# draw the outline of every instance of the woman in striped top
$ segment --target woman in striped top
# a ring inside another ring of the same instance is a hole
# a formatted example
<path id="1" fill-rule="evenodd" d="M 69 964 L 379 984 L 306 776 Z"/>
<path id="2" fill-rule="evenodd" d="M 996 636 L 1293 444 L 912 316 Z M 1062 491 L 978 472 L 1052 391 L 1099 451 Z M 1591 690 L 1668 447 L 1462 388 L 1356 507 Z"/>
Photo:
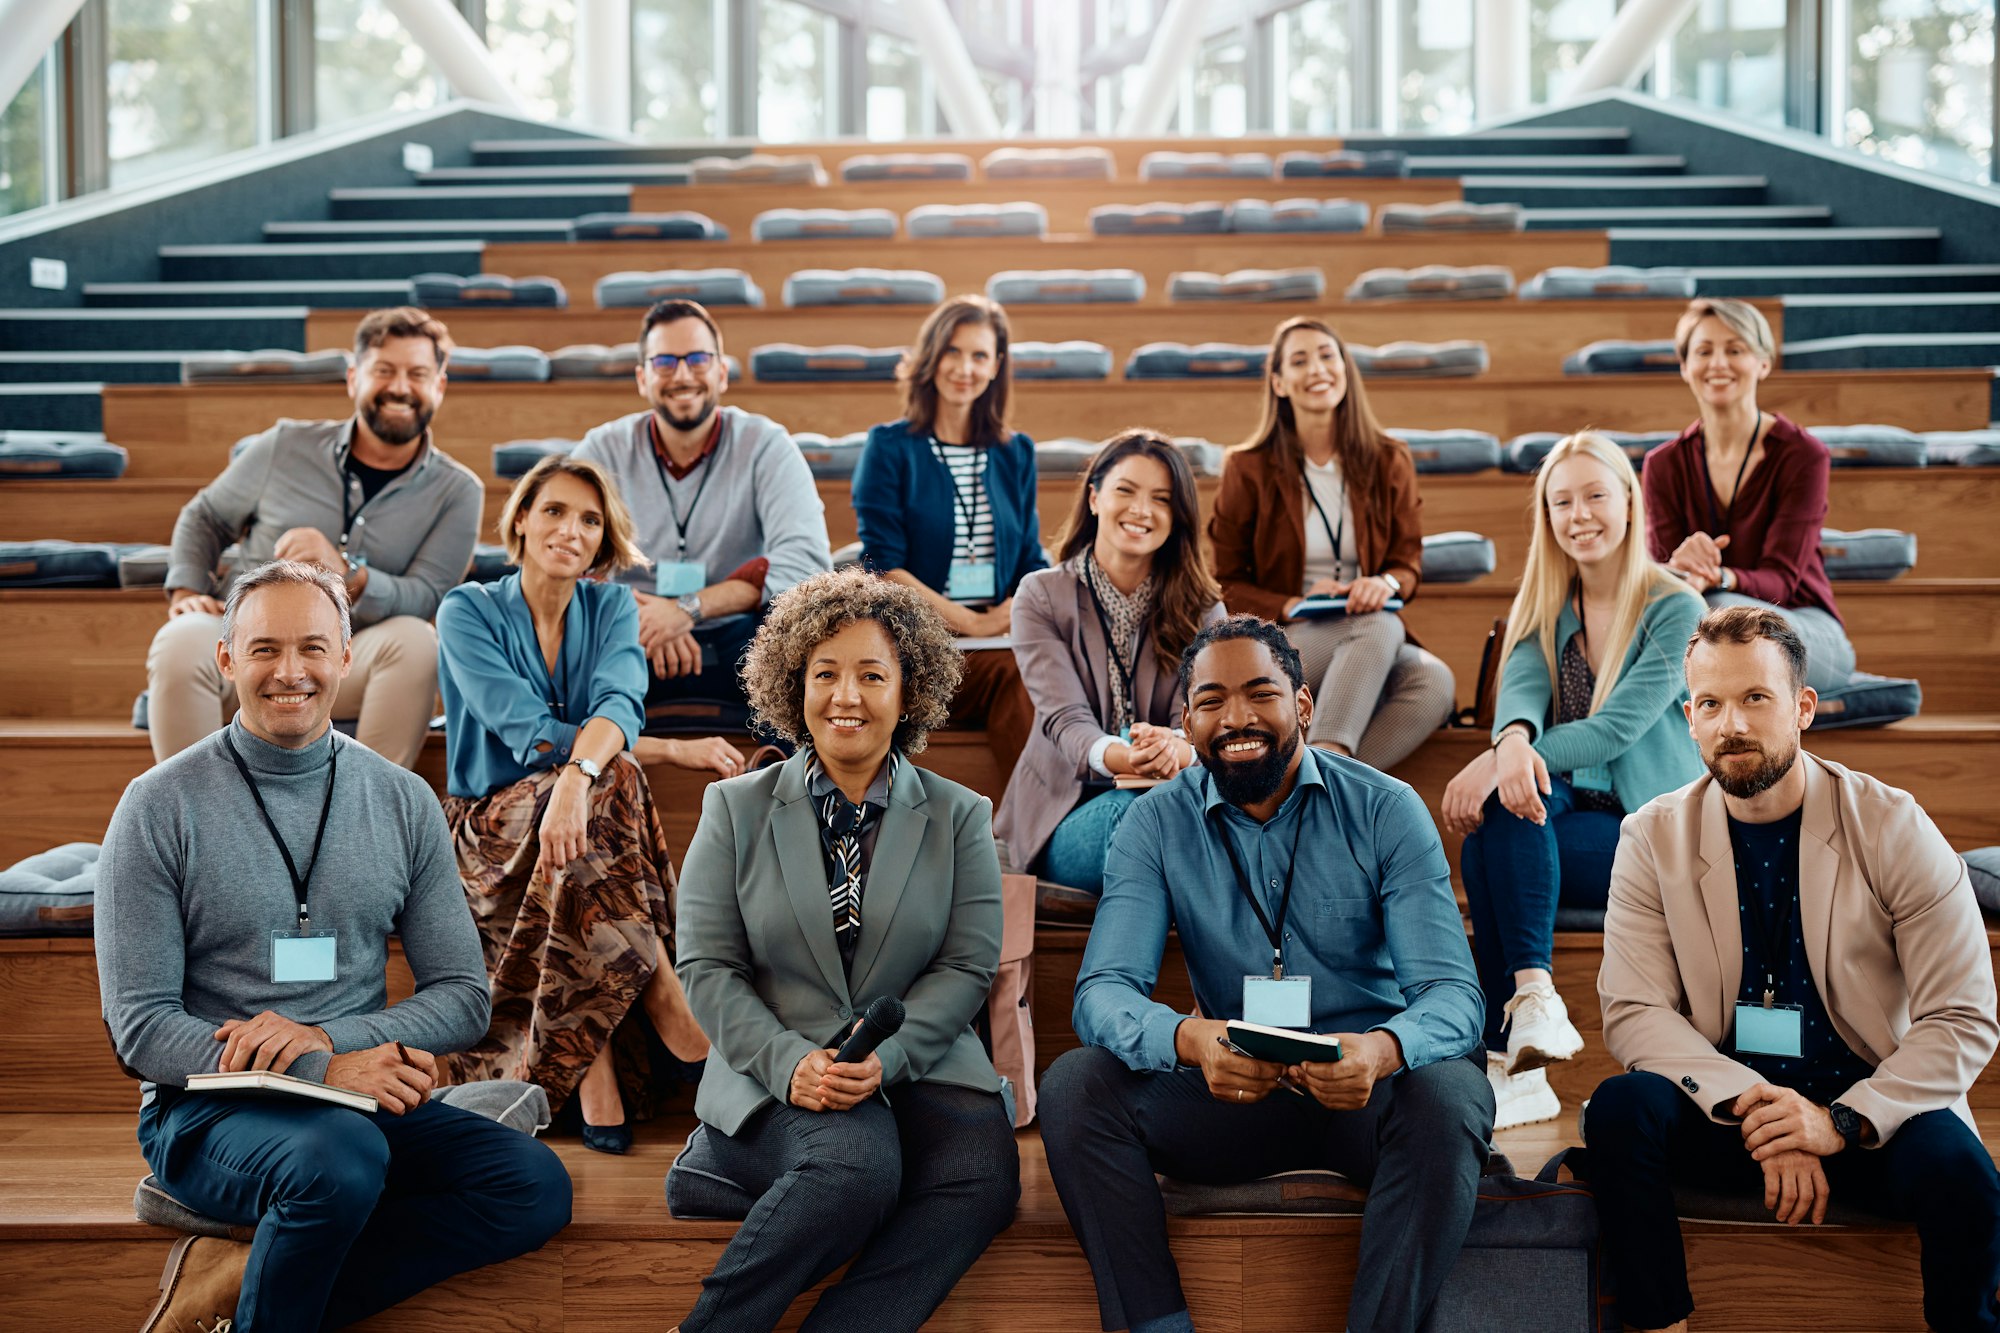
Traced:
<path id="1" fill-rule="evenodd" d="M 1023 576 L 1046 565 L 1040 540 L 1033 441 L 1006 425 L 1011 386 L 1007 316 L 999 305 L 979 295 L 952 297 L 930 313 L 899 368 L 904 416 L 873 428 L 851 484 L 864 560 L 870 569 L 918 591 L 961 639 L 1004 638 L 1010 633 L 1013 592 Z M 985 727 L 1000 775 L 1011 775 L 1033 724 L 1034 710 L 1008 646 L 968 650 L 964 678 L 953 703 L 950 726 Z"/>

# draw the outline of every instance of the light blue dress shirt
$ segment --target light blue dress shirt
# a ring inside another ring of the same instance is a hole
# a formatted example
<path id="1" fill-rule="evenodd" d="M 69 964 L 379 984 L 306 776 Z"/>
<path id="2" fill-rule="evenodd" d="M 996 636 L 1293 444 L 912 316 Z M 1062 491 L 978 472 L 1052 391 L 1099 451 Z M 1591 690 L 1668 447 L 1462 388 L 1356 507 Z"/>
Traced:
<path id="1" fill-rule="evenodd" d="M 1137 801 L 1116 831 L 1107 859 L 1105 887 L 1076 986 L 1072 1024 L 1081 1041 L 1109 1049 L 1135 1071 L 1166 1071 L 1177 1067 L 1174 1034 L 1185 1015 L 1150 999 L 1169 928 L 1177 929 L 1201 1013 L 1212 1018 L 1241 1018 L 1244 977 L 1271 975 L 1270 940 L 1243 894 L 1221 837 L 1230 837 L 1268 917 L 1275 920 L 1297 833 L 1298 865 L 1283 937 L 1285 975 L 1312 977 L 1312 1031 L 1324 1033 L 1387 1030 L 1398 1038 L 1408 1068 L 1466 1054 L 1479 1044 L 1484 1005 L 1439 835 L 1422 801 L 1408 785 L 1360 763 L 1306 747 L 1294 789 L 1268 823 L 1261 825 L 1221 798 L 1206 770 L 1194 766 Z"/>

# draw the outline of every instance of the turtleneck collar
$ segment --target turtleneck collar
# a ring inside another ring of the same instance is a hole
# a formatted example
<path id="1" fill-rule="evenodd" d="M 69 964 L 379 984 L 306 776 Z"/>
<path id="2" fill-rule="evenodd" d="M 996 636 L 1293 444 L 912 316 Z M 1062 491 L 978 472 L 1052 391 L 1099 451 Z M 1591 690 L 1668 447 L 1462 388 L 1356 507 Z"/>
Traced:
<path id="1" fill-rule="evenodd" d="M 333 728 L 310 744 L 298 749 L 282 747 L 257 737 L 236 717 L 229 724 L 229 738 L 236 751 L 253 772 L 276 776 L 297 775 L 315 772 L 329 761 L 332 745 L 339 742 L 329 740 Z"/>

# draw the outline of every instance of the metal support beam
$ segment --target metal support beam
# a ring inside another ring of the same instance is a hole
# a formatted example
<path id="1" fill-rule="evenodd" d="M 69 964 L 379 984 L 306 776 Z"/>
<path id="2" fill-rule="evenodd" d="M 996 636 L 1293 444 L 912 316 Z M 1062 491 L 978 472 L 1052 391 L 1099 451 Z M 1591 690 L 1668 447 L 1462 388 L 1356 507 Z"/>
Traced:
<path id="1" fill-rule="evenodd" d="M 273 35 L 273 68 L 277 75 L 275 122 L 277 136 L 286 137 L 312 129 L 317 123 L 316 83 L 316 55 L 314 35 L 314 0 L 276 0 L 275 11 L 276 29 Z"/>
<path id="2" fill-rule="evenodd" d="M 523 116 L 530 114 L 515 89 L 510 85 L 460 9 L 447 0 L 383 0 L 386 6 L 425 52 L 458 96 L 491 103 Z"/>
<path id="3" fill-rule="evenodd" d="M 1635 85 L 1650 66 L 1657 44 L 1670 38 L 1696 5 L 1697 0 L 1630 0 L 1618 12 L 1610 27 L 1585 56 L 1570 90 L 1571 99 L 1579 99 L 1598 92 Z"/>
<path id="4" fill-rule="evenodd" d="M 1116 131 L 1120 137 L 1158 136 L 1166 132 L 1179 102 L 1181 80 L 1198 55 L 1210 0 L 1171 0 L 1157 29 L 1141 69 L 1138 90 L 1124 108 Z"/>
<path id="5" fill-rule="evenodd" d="M 1526 0 L 1477 0 L 1474 23 L 1474 109 L 1477 119 L 1488 120 L 1511 115 L 1526 108 L 1530 101 L 1528 82 L 1530 53 L 1529 6 Z"/>
<path id="6" fill-rule="evenodd" d="M 906 0 L 904 11 L 914 39 L 924 59 L 936 72 L 938 96 L 952 134 L 963 138 L 992 140 L 1002 138 L 1002 129 L 968 51 L 962 34 L 942 0 Z"/>
<path id="7" fill-rule="evenodd" d="M 108 66 L 109 62 L 108 20 L 104 0 L 87 0 L 76 13 L 63 38 L 58 63 L 68 129 L 64 158 L 66 197 L 103 190 L 110 187 Z"/>
<path id="8" fill-rule="evenodd" d="M 1073 4 L 1036 5 L 1031 15 L 1039 64 L 1031 88 L 1031 116 L 1038 135 L 1054 137 L 1078 137 L 1084 130 L 1083 83 L 1080 72 L 1083 37 L 1084 6 Z"/>
<path id="9" fill-rule="evenodd" d="M 723 80 L 725 134 L 729 137 L 755 138 L 759 135 L 758 86 L 759 6 L 748 2 L 723 5 L 723 20 L 718 29 L 726 34 L 724 49 L 728 57 Z"/>
<path id="10" fill-rule="evenodd" d="M 576 0 L 572 74 L 579 118 L 596 131 L 623 136 L 632 132 L 632 12 L 630 0 Z"/>
<path id="11" fill-rule="evenodd" d="M 0 109 L 10 106 L 30 78 L 38 72 L 49 50 L 63 34 L 84 0 L 0 0 L 0 33 L 6 33 L 6 41 L 0 44 Z"/>

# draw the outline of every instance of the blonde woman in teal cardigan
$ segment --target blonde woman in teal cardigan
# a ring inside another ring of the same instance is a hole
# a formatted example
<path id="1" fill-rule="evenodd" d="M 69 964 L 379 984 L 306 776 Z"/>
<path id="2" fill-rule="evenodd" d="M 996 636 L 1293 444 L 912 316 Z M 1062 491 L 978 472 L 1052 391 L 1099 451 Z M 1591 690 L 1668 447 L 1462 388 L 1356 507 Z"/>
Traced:
<path id="1" fill-rule="evenodd" d="M 1496 1128 L 1553 1119 L 1561 1110 L 1543 1067 L 1580 1052 L 1582 1042 L 1553 983 L 1552 954 L 1557 906 L 1603 908 L 1623 815 L 1701 776 L 1702 766 L 1682 715 L 1684 648 L 1705 607 L 1699 595 L 1647 554 L 1643 499 L 1632 467 L 1618 447 L 1602 435 L 1586 432 L 1564 438 L 1548 455 L 1535 479 L 1534 530 L 1520 588 L 1509 615 L 1491 747 L 1452 779 L 1441 802 L 1445 827 L 1466 836 L 1460 859 L 1487 1012 L 1488 1073 L 1496 1096 Z"/>

